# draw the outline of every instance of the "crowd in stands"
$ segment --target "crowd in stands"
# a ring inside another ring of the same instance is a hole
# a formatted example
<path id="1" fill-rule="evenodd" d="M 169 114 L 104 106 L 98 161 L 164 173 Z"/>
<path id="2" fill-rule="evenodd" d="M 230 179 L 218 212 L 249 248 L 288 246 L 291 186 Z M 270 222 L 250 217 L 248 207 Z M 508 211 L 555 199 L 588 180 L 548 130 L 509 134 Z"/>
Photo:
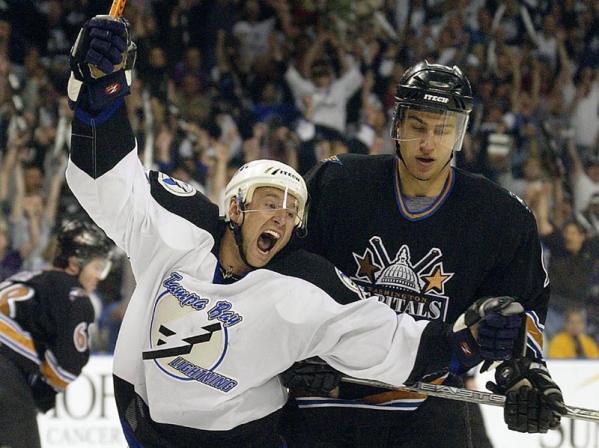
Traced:
<path id="1" fill-rule="evenodd" d="M 558 357 L 598 357 L 599 325 L 599 1 L 580 0 L 226 0 L 129 0 L 125 12 L 138 48 L 134 81 L 127 102 L 143 164 L 189 183 L 218 203 L 231 173 L 243 163 L 259 158 L 279 159 L 305 173 L 320 159 L 346 152 L 378 154 L 395 152 L 389 133 L 396 85 L 406 67 L 422 60 L 461 67 L 472 83 L 475 101 L 463 150 L 455 155 L 455 166 L 486 176 L 518 195 L 534 211 L 544 247 L 545 264 L 552 283 L 552 300 L 545 328 L 550 355 Z M 69 51 L 84 20 L 109 10 L 109 0 L 4 0 L 0 2 L 0 281 L 18 270 L 48 267 L 55 228 L 63 219 L 85 215 L 68 190 L 63 175 L 68 150 L 70 110 L 66 100 Z M 134 282 L 125 256 L 117 253 L 111 276 L 101 285 L 94 299 L 100 321 L 94 348 L 110 352 Z"/>

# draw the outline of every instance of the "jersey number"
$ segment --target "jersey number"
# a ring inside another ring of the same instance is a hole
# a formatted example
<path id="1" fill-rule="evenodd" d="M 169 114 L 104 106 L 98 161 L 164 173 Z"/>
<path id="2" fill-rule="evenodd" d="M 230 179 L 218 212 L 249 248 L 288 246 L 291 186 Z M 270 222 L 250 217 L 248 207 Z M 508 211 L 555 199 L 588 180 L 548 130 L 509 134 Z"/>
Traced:
<path id="1" fill-rule="evenodd" d="M 16 315 L 16 306 L 17 302 L 28 300 L 34 296 L 35 292 L 31 287 L 21 284 L 9 284 L 0 289 L 0 312 L 14 319 Z"/>
<path id="2" fill-rule="evenodd" d="M 75 348 L 80 352 L 85 352 L 88 348 L 88 338 L 87 329 L 88 325 L 87 322 L 80 322 L 75 328 L 73 335 L 73 340 Z"/>

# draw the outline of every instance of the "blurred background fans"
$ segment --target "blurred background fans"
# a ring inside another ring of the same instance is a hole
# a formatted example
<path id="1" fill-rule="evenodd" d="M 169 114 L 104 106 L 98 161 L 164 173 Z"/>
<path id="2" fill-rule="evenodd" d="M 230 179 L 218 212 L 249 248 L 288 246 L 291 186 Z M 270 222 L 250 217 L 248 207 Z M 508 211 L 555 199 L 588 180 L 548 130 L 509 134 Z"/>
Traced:
<path id="1" fill-rule="evenodd" d="M 394 153 L 389 133 L 396 84 L 406 67 L 422 60 L 461 67 L 471 81 L 474 93 L 474 107 L 462 150 L 453 158 L 456 166 L 486 176 L 518 195 L 534 212 L 544 247 L 545 264 L 553 282 L 551 306 L 545 329 L 548 339 L 563 331 L 573 320 L 584 322 L 584 334 L 596 341 L 599 331 L 599 2 L 580 1 L 488 0 L 181 0 L 177 1 L 129 0 L 125 12 L 138 48 L 138 58 L 128 107 L 142 162 L 192 185 L 219 204 L 229 176 L 244 162 L 266 157 L 278 159 L 305 173 L 320 159 L 347 152 L 370 154 Z M 69 50 L 83 21 L 108 10 L 110 0 L 0 0 L 0 281 L 18 269 L 39 269 L 48 266 L 56 227 L 66 219 L 88 219 L 63 181 L 69 143 L 71 113 L 65 99 Z M 93 296 L 99 318 L 93 349 L 110 352 L 134 284 L 127 257 L 116 253 L 112 271 Z"/>

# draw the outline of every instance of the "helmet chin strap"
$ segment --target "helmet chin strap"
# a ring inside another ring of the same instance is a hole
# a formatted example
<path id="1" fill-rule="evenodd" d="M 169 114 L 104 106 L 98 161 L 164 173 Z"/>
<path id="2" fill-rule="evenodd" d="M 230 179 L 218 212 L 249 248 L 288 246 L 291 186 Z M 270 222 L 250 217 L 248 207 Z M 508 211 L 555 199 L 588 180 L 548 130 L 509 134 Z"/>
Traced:
<path id="1" fill-rule="evenodd" d="M 237 224 L 231 219 L 228 224 L 229 228 L 233 233 L 235 242 L 241 259 L 246 265 L 252 269 L 256 269 L 258 268 L 249 263 L 246 256 L 245 250 L 243 247 L 243 243 L 242 228 L 244 221 L 245 216 L 244 213 L 244 207 L 240 200 L 236 202 L 241 213 L 242 220 L 241 224 Z"/>

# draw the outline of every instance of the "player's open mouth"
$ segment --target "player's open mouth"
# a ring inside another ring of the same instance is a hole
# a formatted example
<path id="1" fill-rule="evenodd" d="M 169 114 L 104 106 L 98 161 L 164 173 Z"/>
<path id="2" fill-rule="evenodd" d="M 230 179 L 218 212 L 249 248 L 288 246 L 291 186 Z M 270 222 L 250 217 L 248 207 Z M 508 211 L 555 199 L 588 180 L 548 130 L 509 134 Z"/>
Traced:
<path id="1" fill-rule="evenodd" d="M 432 165 L 435 160 L 436 159 L 424 157 L 416 157 L 416 160 L 418 164 L 421 168 L 428 168 Z"/>
<path id="2" fill-rule="evenodd" d="M 280 239 L 281 235 L 273 230 L 267 230 L 260 234 L 257 243 L 259 251 L 264 254 L 268 254 L 276 244 L 279 239 Z"/>

